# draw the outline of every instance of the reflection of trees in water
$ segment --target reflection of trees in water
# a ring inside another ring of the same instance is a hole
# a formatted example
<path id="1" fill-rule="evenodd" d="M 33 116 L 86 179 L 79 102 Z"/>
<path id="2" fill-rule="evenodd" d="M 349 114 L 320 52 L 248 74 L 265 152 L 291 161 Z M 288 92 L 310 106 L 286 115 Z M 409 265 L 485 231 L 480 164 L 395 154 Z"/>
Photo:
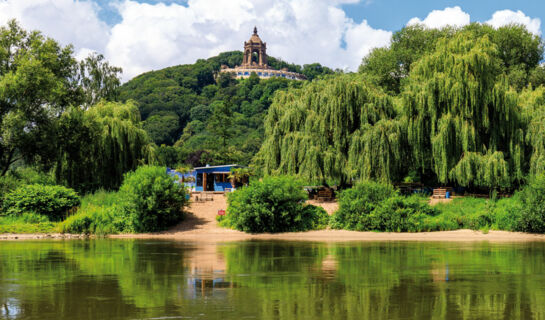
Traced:
<path id="1" fill-rule="evenodd" d="M 50 318 L 54 319 L 152 317 L 171 315 L 196 316 L 201 313 L 213 318 L 234 319 L 250 316 L 261 319 L 313 319 L 324 318 L 347 319 L 393 319 L 400 318 L 423 319 L 525 319 L 540 318 L 545 312 L 545 290 L 540 277 L 545 267 L 545 244 L 501 245 L 481 244 L 387 243 L 322 244 L 318 243 L 253 241 L 215 245 L 191 245 L 175 242 L 119 240 L 81 241 L 0 243 L 0 318 Z"/>
<path id="2" fill-rule="evenodd" d="M 20 242 L 7 246 L 0 243 L 0 274 L 4 280 L 12 276 L 17 278 L 17 283 L 10 287 L 0 281 L 2 292 L 15 292 L 22 315 L 31 316 L 43 315 L 45 310 L 55 310 L 54 319 L 75 319 L 80 311 L 82 318 L 122 318 L 129 314 L 146 314 L 145 309 L 163 307 L 177 303 L 182 299 L 182 288 L 184 284 L 182 263 L 184 248 L 180 246 L 148 243 L 130 240 L 126 241 L 92 240 L 90 241 L 75 241 L 28 243 Z M 0 292 L 0 303 L 4 300 Z M 93 313 L 92 317 L 88 314 L 90 309 Z"/>
<path id="3" fill-rule="evenodd" d="M 284 243 L 257 243 L 231 246 L 223 249 L 227 262 L 229 279 L 245 289 L 233 291 L 230 303 L 239 306 L 243 313 L 252 313 L 252 306 L 260 319 L 280 318 L 285 319 L 316 318 L 373 319 L 448 319 L 471 318 L 496 319 L 531 319 L 545 312 L 545 291 L 538 282 L 526 280 L 525 275 L 540 275 L 544 262 L 544 245 L 526 249 L 510 246 L 479 244 L 378 243 L 337 244 L 328 251 L 326 245 L 292 245 Z M 322 267 L 333 264 L 331 256 L 335 259 L 336 276 L 333 282 L 329 270 Z M 447 282 L 447 263 L 449 267 L 449 277 Z"/>

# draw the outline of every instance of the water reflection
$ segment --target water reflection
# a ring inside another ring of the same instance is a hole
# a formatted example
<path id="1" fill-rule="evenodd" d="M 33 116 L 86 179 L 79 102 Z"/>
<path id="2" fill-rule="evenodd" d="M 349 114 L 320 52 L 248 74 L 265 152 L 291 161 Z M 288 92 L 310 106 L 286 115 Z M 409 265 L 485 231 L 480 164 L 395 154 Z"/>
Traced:
<path id="1" fill-rule="evenodd" d="M 75 241 L 0 242 L 0 319 L 131 319 L 171 317 L 238 319 L 242 318 L 273 319 L 545 319 L 545 245 L 541 243 L 509 244 L 467 243 L 353 243 L 337 244 L 298 242 L 274 242 L 254 241 L 212 244 L 126 240 L 79 240 Z"/>

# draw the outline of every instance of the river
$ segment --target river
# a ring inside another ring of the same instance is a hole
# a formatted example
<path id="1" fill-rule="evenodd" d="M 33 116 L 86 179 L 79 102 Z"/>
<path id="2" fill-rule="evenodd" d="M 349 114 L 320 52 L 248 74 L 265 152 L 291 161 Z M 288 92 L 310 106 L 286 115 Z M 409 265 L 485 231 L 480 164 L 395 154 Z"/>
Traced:
<path id="1" fill-rule="evenodd" d="M 98 239 L 94 240 L 20 241 L 0 241 L 0 319 L 286 319 L 545 319 L 545 242 L 506 243 L 468 242 L 361 242 L 339 243 L 266 241 L 208 243 L 120 239 Z"/>

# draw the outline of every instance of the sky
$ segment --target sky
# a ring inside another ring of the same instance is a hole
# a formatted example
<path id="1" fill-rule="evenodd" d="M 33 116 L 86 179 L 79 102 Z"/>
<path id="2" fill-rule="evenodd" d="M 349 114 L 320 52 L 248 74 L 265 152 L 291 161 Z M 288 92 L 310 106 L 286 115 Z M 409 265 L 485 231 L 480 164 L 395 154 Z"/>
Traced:
<path id="1" fill-rule="evenodd" d="M 304 64 L 318 62 L 329 67 L 352 71 L 356 71 L 362 60 L 373 48 L 387 46 L 393 33 L 410 24 L 421 23 L 430 28 L 439 28 L 446 25 L 462 26 L 472 22 L 487 23 L 497 27 L 511 23 L 524 24 L 531 32 L 541 37 L 544 30 L 541 20 L 545 13 L 545 1 L 537 0 L 302 0 L 52 0 L 0 0 L 0 25 L 5 25 L 8 20 L 16 18 L 24 28 L 32 30 L 36 29 L 66 45 L 72 44 L 77 58 L 82 59 L 92 52 L 102 53 L 112 64 L 123 68 L 123 80 L 126 81 L 141 73 L 174 65 L 194 63 L 198 59 L 211 57 L 225 51 L 242 50 L 243 42 L 250 37 L 255 25 L 258 29 L 260 37 L 267 43 L 268 54 L 291 63 Z"/>

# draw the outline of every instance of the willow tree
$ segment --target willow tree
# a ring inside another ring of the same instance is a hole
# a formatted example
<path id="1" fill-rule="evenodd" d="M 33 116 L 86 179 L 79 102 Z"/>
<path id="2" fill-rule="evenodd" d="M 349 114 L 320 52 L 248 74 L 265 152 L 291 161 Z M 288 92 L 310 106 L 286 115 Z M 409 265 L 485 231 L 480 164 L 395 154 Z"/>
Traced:
<path id="1" fill-rule="evenodd" d="M 430 170 L 436 174 L 438 181 L 444 183 L 453 182 L 465 186 L 500 187 L 509 187 L 522 179 L 524 172 L 524 123 L 517 105 L 517 94 L 509 88 L 506 78 L 502 73 L 496 47 L 486 36 L 477 38 L 468 33 L 461 32 L 450 40 L 444 39 L 439 42 L 434 52 L 425 56 L 414 65 L 403 94 L 403 99 L 407 120 L 408 139 L 411 145 L 416 163 L 423 171 Z"/>
<path id="2" fill-rule="evenodd" d="M 74 108 L 63 114 L 59 128 L 60 139 L 59 158 L 57 162 L 56 173 L 57 178 L 60 182 L 82 191 L 89 191 L 101 188 L 111 189 L 119 186 L 125 172 L 133 170 L 140 164 L 152 162 L 154 154 L 152 144 L 146 132 L 141 128 L 140 113 L 133 102 L 124 103 L 102 102 L 86 110 Z"/>
<path id="3" fill-rule="evenodd" d="M 530 175 L 539 175 L 545 173 L 545 87 L 540 87 L 534 90 L 527 88 L 520 93 L 519 103 L 522 109 L 523 116 L 527 122 L 526 136 L 525 136 L 530 156 L 528 167 L 528 171 Z"/>
<path id="4" fill-rule="evenodd" d="M 342 185 L 348 183 L 351 179 L 363 176 L 389 179 L 393 171 L 389 166 L 394 165 L 399 157 L 397 151 L 404 136 L 398 124 L 389 122 L 396 116 L 391 98 L 378 89 L 368 84 L 361 76 L 347 75 L 340 75 L 305 84 L 302 88 L 277 93 L 265 121 L 265 134 L 266 138 L 257 158 L 262 165 L 266 174 L 295 174 L 313 182 L 334 182 Z M 390 145 L 383 147 L 389 150 L 380 150 L 383 146 L 365 142 L 371 137 L 379 143 L 387 141 Z"/>

